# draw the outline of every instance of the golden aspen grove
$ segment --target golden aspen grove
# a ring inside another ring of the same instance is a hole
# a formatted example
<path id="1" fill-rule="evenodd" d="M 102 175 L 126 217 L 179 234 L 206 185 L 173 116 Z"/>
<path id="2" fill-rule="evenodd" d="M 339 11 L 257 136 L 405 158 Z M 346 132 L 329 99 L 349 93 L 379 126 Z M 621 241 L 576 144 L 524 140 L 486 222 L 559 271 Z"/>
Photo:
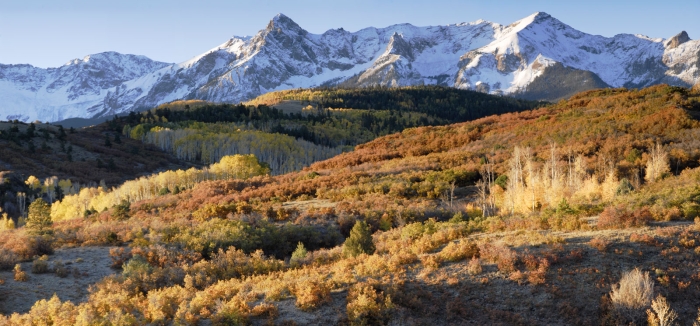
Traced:
<path id="1" fill-rule="evenodd" d="M 641 89 L 612 88 L 586 91 L 555 103 L 534 102 L 434 86 L 352 89 L 320 88 L 273 92 L 242 104 L 217 104 L 200 101 L 177 101 L 75 131 L 42 124 L 33 127 L 19 122 L 0 122 L 0 142 L 14 149 L 13 166 L 27 166 L 0 174 L 0 325 L 288 325 L 317 324 L 366 325 L 461 324 L 601 325 L 691 325 L 700 321 L 700 272 L 700 89 L 659 85 Z M 86 289 L 77 295 L 53 288 L 51 284 L 78 284 Z"/>

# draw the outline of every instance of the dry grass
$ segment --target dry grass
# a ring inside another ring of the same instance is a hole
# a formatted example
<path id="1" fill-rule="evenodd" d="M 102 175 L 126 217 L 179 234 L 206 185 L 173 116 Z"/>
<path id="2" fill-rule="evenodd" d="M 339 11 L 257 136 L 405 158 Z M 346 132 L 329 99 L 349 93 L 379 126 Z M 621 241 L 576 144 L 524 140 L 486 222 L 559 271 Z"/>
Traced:
<path id="1" fill-rule="evenodd" d="M 672 326 L 678 317 L 678 315 L 670 306 L 665 297 L 659 295 L 652 301 L 651 305 L 651 309 L 647 309 L 647 318 L 649 325 L 654 326 Z"/>
<path id="2" fill-rule="evenodd" d="M 654 283 L 648 272 L 643 272 L 636 267 L 634 270 L 624 273 L 618 285 L 613 287 L 610 296 L 613 305 L 617 312 L 630 319 L 635 319 L 639 318 L 639 314 L 645 309 L 650 306 L 654 292 Z"/>

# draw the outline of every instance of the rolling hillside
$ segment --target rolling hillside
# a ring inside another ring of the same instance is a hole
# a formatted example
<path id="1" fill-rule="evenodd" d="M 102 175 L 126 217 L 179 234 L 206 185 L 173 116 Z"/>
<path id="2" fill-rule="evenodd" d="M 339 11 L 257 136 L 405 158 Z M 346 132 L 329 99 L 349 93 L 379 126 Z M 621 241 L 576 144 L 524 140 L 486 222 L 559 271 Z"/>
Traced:
<path id="1" fill-rule="evenodd" d="M 686 325 L 696 320 L 700 295 L 696 257 L 700 247 L 700 174 L 697 136 L 700 131 L 700 90 L 661 85 L 639 90 L 613 89 L 588 91 L 545 108 L 490 116 L 454 125 L 414 127 L 358 145 L 354 150 L 311 165 L 303 170 L 275 176 L 265 175 L 265 167 L 255 159 L 236 154 L 205 170 L 190 170 L 165 182 L 167 173 L 130 183 L 106 193 L 84 194 L 94 209 L 79 217 L 68 214 L 70 206 L 82 207 L 81 197 L 68 197 L 51 208 L 52 224 L 42 227 L 33 224 L 0 232 L 0 266 L 9 269 L 24 258 L 12 281 L 9 271 L 0 291 L 18 291 L 22 285 L 60 274 L 60 268 L 49 269 L 49 274 L 28 273 L 41 259 L 29 262 L 34 254 L 50 253 L 50 248 L 106 245 L 121 246 L 109 252 L 116 272 L 96 284 L 82 302 L 66 302 L 61 293 L 3 320 L 12 325 L 51 319 L 54 323 L 85 324 L 120 321 L 127 324 L 170 323 L 193 324 L 432 324 L 441 325 L 478 323 L 572 325 L 646 323 L 648 308 L 651 320 L 662 317 L 664 303 Z M 209 182 L 202 175 L 246 171 Z M 632 290 L 639 284 L 651 287 L 644 296 Z M 55 265 L 58 258 L 45 257 L 44 261 Z M 141 198 L 145 188 L 157 190 Z M 309 101 L 282 97 L 281 101 Z"/>

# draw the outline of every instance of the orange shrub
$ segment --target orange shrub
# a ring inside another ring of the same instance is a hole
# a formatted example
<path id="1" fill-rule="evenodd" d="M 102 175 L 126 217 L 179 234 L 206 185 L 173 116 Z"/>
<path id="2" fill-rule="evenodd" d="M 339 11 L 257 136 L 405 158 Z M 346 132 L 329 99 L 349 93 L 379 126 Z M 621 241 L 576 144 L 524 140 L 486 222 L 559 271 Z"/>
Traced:
<path id="1" fill-rule="evenodd" d="M 596 226 L 600 229 L 610 229 L 621 228 L 640 227 L 648 224 L 652 217 L 647 207 L 630 212 L 624 206 L 610 207 L 604 208 L 604 210 L 600 215 Z"/>
<path id="2" fill-rule="evenodd" d="M 393 305 L 390 296 L 386 295 L 371 284 L 362 282 L 354 285 L 348 292 L 347 304 L 346 309 L 348 318 L 352 325 L 382 325 L 388 322 Z"/>
<path id="3" fill-rule="evenodd" d="M 527 254 L 523 256 L 522 260 L 527 270 L 532 271 L 536 270 L 538 266 L 539 260 L 538 262 L 538 258 L 531 254 Z"/>
<path id="4" fill-rule="evenodd" d="M 528 281 L 529 282 L 534 285 L 544 284 L 545 282 L 545 277 L 546 271 L 542 270 L 537 270 L 535 271 L 529 272 L 527 277 Z"/>
<path id="5" fill-rule="evenodd" d="M 265 316 L 265 315 L 271 318 L 277 317 L 279 315 L 278 308 L 274 304 L 268 303 L 260 303 L 251 309 L 251 312 L 250 312 L 252 316 Z"/>
<path id="6" fill-rule="evenodd" d="M 518 282 L 520 285 L 522 282 L 526 277 L 526 275 L 520 271 L 516 270 L 512 272 L 511 272 L 509 276 L 509 278 L 511 281 Z"/>
<path id="7" fill-rule="evenodd" d="M 588 243 L 591 247 L 595 248 L 600 251 L 603 252 L 607 251 L 607 250 L 610 245 L 610 241 L 607 240 L 602 238 L 592 238 Z"/>
<path id="8" fill-rule="evenodd" d="M 20 264 L 16 264 L 14 268 L 14 280 L 20 282 L 24 282 L 28 280 L 28 276 L 27 276 L 26 272 L 23 271 Z"/>
<path id="9" fill-rule="evenodd" d="M 663 217 L 665 221 L 668 221 L 679 220 L 682 218 L 683 214 L 679 208 L 677 207 L 672 207 L 668 209 L 667 209 Z"/>
<path id="10" fill-rule="evenodd" d="M 131 258 L 132 256 L 131 252 L 127 252 L 124 248 L 120 247 L 118 248 L 111 248 L 109 252 L 109 256 L 112 261 L 111 267 L 117 269 L 122 268 L 123 264 Z"/>
<path id="11" fill-rule="evenodd" d="M 468 273 L 471 275 L 477 275 L 481 273 L 483 269 L 482 268 L 481 264 L 480 259 L 475 256 L 469 261 L 469 262 L 467 266 Z"/>
<path id="12" fill-rule="evenodd" d="M 465 239 L 463 239 L 458 242 L 450 242 L 439 254 L 440 258 L 444 261 L 450 261 L 454 262 L 473 257 L 478 255 L 478 249 L 477 245 Z"/>
<path id="13" fill-rule="evenodd" d="M 307 311 L 315 308 L 324 303 L 331 301 L 330 291 L 331 289 L 329 285 L 321 281 L 312 280 L 306 279 L 295 284 L 293 293 L 296 297 L 296 305 L 299 309 Z"/>
<path id="14" fill-rule="evenodd" d="M 230 213 L 235 212 L 237 208 L 236 205 L 224 205 L 208 204 L 203 206 L 191 214 L 194 219 L 201 222 L 206 221 L 212 218 L 225 218 Z"/>
<path id="15" fill-rule="evenodd" d="M 139 255 L 145 258 L 150 265 L 161 268 L 182 266 L 191 265 L 203 259 L 200 253 L 189 250 L 183 249 L 167 248 L 161 245 L 152 245 L 147 247 L 139 247 L 135 248 L 131 251 L 131 255 Z"/>
<path id="16" fill-rule="evenodd" d="M 638 242 L 646 244 L 652 246 L 657 246 L 658 244 L 657 240 L 653 237 L 647 234 L 643 234 L 633 233 L 630 236 L 630 241 L 633 242 Z"/>
<path id="17" fill-rule="evenodd" d="M 423 266 L 428 270 L 435 270 L 439 268 L 441 260 L 439 256 L 433 255 L 426 255 L 420 258 L 420 259 Z"/>
<path id="18" fill-rule="evenodd" d="M 212 318 L 213 325 L 243 325 L 248 323 L 248 314 L 250 313 L 250 309 L 246 302 L 242 298 L 235 296 L 231 300 L 218 304 L 217 311 Z"/>
<path id="19" fill-rule="evenodd" d="M 4 249 L 12 252 L 21 260 L 28 260 L 36 256 L 53 253 L 52 242 L 52 238 L 45 236 L 32 236 L 28 235 L 22 230 L 20 231 L 6 232 L 0 233 L 0 243 Z"/>
<path id="20" fill-rule="evenodd" d="M 518 259 L 516 252 L 509 248 L 505 246 L 501 245 L 495 245 L 488 243 L 483 243 L 478 246 L 481 258 L 496 264 L 500 272 L 510 273 L 516 270 L 515 265 Z"/>

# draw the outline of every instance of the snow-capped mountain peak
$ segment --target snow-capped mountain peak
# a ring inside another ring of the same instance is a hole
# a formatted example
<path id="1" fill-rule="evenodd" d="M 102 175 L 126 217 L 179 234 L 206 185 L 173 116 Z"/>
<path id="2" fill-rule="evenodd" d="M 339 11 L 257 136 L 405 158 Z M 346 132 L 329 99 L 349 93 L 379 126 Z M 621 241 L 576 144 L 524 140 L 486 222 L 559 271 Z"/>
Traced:
<path id="1" fill-rule="evenodd" d="M 290 33 L 297 33 L 302 34 L 307 33 L 306 31 L 289 17 L 281 13 L 279 13 L 269 22 L 266 28 L 267 32 L 275 32 L 273 31 L 279 32 L 284 31 Z"/>
<path id="2" fill-rule="evenodd" d="M 700 82 L 700 41 L 692 40 L 684 31 L 667 40 L 638 35 L 622 34 L 607 38 L 578 31 L 544 12 L 536 12 L 507 26 L 483 20 L 442 26 L 417 27 L 406 23 L 382 28 L 370 27 L 351 33 L 341 28 L 329 30 L 322 34 L 311 34 L 284 14 L 275 15 L 255 36 L 234 37 L 199 55 L 177 64 L 157 62 L 141 56 L 104 52 L 72 60 L 58 68 L 41 69 L 26 65 L 0 65 L 0 119 L 41 120 L 55 121 L 73 117 L 87 118 L 148 108 L 176 99 L 200 99 L 218 102 L 237 102 L 250 99 L 265 92 L 290 88 L 338 85 L 359 87 L 375 85 L 397 86 L 423 84 L 438 84 L 498 94 L 509 94 L 538 99 L 558 99 L 586 89 L 613 86 L 642 87 L 658 83 L 690 86 Z"/>
<path id="3" fill-rule="evenodd" d="M 691 40 L 689 36 L 686 31 L 682 31 L 682 32 L 676 35 L 669 39 L 665 42 L 664 43 L 665 46 L 670 49 L 674 49 L 683 44 Z"/>

